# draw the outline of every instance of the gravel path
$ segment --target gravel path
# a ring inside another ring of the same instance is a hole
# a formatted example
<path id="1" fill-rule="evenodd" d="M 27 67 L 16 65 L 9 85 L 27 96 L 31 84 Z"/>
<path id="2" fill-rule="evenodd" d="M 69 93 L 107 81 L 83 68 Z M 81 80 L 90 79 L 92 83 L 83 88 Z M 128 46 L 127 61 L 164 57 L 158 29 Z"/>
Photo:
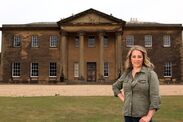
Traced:
<path id="1" fill-rule="evenodd" d="M 12 97 L 21 96 L 113 96 L 112 87 L 111 85 L 0 85 L 0 96 L 14 96 Z M 163 95 L 183 95 L 183 85 L 160 85 L 160 94 Z"/>

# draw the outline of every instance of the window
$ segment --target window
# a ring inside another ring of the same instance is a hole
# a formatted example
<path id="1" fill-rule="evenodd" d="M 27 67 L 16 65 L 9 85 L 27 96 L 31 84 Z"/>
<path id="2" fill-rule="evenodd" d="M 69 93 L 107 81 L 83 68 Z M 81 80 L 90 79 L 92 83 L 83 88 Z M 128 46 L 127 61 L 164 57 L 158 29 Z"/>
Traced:
<path id="1" fill-rule="evenodd" d="M 165 62 L 164 69 L 164 77 L 172 77 L 172 63 L 171 62 L 167 62 L 166 64 Z"/>
<path id="2" fill-rule="evenodd" d="M 31 46 L 34 47 L 38 47 L 38 37 L 34 35 L 33 37 L 32 35 L 32 39 Z"/>
<path id="3" fill-rule="evenodd" d="M 164 47 L 170 47 L 171 45 L 170 35 L 164 35 L 163 38 L 163 43 Z"/>
<path id="4" fill-rule="evenodd" d="M 31 63 L 31 76 L 38 76 L 38 63 Z"/>
<path id="5" fill-rule="evenodd" d="M 74 63 L 74 77 L 79 77 L 79 64 L 78 63 Z"/>
<path id="6" fill-rule="evenodd" d="M 56 36 L 50 36 L 50 47 L 57 47 L 58 41 L 58 37 Z"/>
<path id="7" fill-rule="evenodd" d="M 128 35 L 126 38 L 126 47 L 132 47 L 134 44 L 134 36 L 132 35 Z"/>
<path id="8" fill-rule="evenodd" d="M 16 62 L 12 63 L 12 77 L 20 77 L 20 63 Z"/>
<path id="9" fill-rule="evenodd" d="M 104 47 L 108 47 L 108 40 L 109 42 L 108 36 L 104 36 Z"/>
<path id="10" fill-rule="evenodd" d="M 144 39 L 145 43 L 145 47 L 152 47 L 152 35 L 145 35 Z"/>
<path id="11" fill-rule="evenodd" d="M 108 62 L 105 62 L 104 65 L 104 77 L 108 77 L 109 75 L 109 66 Z"/>
<path id="12" fill-rule="evenodd" d="M 79 36 L 75 36 L 75 47 L 79 47 L 80 43 Z"/>
<path id="13" fill-rule="evenodd" d="M 95 47 L 95 36 L 88 36 L 88 47 Z"/>
<path id="14" fill-rule="evenodd" d="M 20 47 L 20 45 L 21 41 L 20 36 L 14 36 L 13 47 Z"/>
<path id="15" fill-rule="evenodd" d="M 50 62 L 49 72 L 49 76 L 54 77 L 58 76 L 57 75 L 57 68 L 56 63 L 52 62 L 51 64 Z"/>

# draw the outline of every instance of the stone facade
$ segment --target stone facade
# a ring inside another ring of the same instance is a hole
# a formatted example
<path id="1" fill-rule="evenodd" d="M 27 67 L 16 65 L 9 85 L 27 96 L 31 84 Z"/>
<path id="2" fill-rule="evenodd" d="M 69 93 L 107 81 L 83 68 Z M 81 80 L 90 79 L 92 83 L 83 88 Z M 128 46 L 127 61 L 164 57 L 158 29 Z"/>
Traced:
<path id="1" fill-rule="evenodd" d="M 157 73 L 160 79 L 164 80 L 167 79 L 169 80 L 169 78 L 164 78 L 163 69 L 164 71 L 164 64 L 167 62 L 172 62 L 172 76 L 170 80 L 175 79 L 173 80 L 180 81 L 181 79 L 181 72 L 182 68 L 179 67 L 182 66 L 181 61 L 181 52 L 182 44 L 181 39 L 182 41 L 181 35 L 182 31 L 181 28 L 158 27 L 154 28 L 155 27 L 146 27 L 148 28 L 142 26 L 142 27 L 137 26 L 139 27 L 128 28 L 128 23 L 126 26 L 127 29 L 124 32 L 123 37 L 126 37 L 126 35 L 134 35 L 135 39 L 134 45 L 144 45 L 144 35 L 152 35 L 153 41 L 152 47 L 148 47 L 146 48 L 148 53 L 148 55 L 155 66 L 155 70 Z M 163 35 L 170 35 L 171 39 L 171 47 L 164 47 L 163 44 Z M 123 48 L 122 48 L 124 55 L 123 54 L 123 58 L 124 60 L 127 53 L 128 49 L 128 48 L 125 47 L 125 39 L 123 39 Z"/>
<path id="2" fill-rule="evenodd" d="M 181 59 L 182 51 L 181 52 L 182 44 L 182 25 L 178 24 L 139 23 L 127 23 L 122 20 L 93 9 L 90 9 L 57 22 L 49 23 L 36 23 L 17 25 L 5 25 L 1 28 L 2 34 L 2 58 L 1 62 L 2 68 L 1 70 L 3 82 L 19 82 L 28 83 L 35 82 L 40 83 L 59 82 L 64 81 L 68 83 L 72 82 L 83 83 L 93 82 L 102 83 L 111 83 L 115 81 L 123 71 L 123 66 L 129 47 L 126 46 L 126 37 L 129 35 L 133 35 L 135 45 L 144 45 L 144 35 L 152 35 L 152 46 L 147 48 L 148 54 L 151 60 L 155 65 L 155 70 L 161 80 L 166 80 L 163 73 L 164 71 L 164 65 L 167 61 L 172 63 L 172 76 L 167 79 L 169 80 L 180 81 L 183 75 Z M 12 76 L 12 62 L 20 62 L 20 76 L 16 77 Z M 30 76 L 31 68 L 31 63 L 34 62 L 38 63 L 38 69 L 39 75 L 35 77 Z M 49 70 L 50 62 L 56 62 L 56 76 L 52 77 L 49 76 L 50 68 Z M 170 35 L 171 39 L 171 47 L 163 47 L 163 35 Z M 13 47 L 14 39 L 15 34 L 19 36 L 21 40 L 21 45 L 18 47 Z M 50 37 L 53 35 L 57 37 L 58 41 L 55 47 L 50 47 Z M 33 34 L 38 37 L 38 47 L 31 47 Z M 89 45 L 89 36 L 94 40 L 94 45 Z M 105 63 L 107 63 L 107 77 L 104 76 L 104 69 L 106 73 L 106 67 Z M 106 35 L 107 37 L 107 47 L 104 46 Z M 74 70 L 75 64 L 79 64 L 77 68 Z M 78 39 L 80 43 L 76 44 L 76 39 Z M 77 69 L 78 74 L 75 74 L 76 70 Z"/>

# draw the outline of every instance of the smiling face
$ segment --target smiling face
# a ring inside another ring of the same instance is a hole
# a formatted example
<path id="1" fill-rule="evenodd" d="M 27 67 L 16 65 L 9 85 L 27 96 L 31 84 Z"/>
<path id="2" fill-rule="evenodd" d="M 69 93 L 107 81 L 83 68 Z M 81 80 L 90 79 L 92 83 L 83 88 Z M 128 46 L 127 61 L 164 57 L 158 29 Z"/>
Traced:
<path id="1" fill-rule="evenodd" d="M 131 60 L 131 61 L 133 68 L 138 68 L 142 67 L 143 61 L 143 55 L 141 51 L 137 50 L 133 50 L 131 54 L 131 58 L 130 56 Z"/>

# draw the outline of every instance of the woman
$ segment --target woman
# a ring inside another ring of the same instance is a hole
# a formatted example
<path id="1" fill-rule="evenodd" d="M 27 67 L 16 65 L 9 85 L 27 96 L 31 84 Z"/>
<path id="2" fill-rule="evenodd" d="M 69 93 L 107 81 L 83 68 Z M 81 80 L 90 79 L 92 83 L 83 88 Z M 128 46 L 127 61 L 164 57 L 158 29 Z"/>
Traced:
<path id="1" fill-rule="evenodd" d="M 114 95 L 119 97 L 119 98 L 123 103 L 124 101 L 124 107 L 123 109 L 125 122 L 152 122 L 152 118 L 156 110 L 158 110 L 160 106 L 159 85 L 159 81 L 157 75 L 153 70 L 154 66 L 150 61 L 148 57 L 147 58 L 147 53 L 145 49 L 141 46 L 134 45 L 130 50 L 129 50 L 125 64 L 125 71 L 122 75 L 113 85 L 113 87 Z"/>

